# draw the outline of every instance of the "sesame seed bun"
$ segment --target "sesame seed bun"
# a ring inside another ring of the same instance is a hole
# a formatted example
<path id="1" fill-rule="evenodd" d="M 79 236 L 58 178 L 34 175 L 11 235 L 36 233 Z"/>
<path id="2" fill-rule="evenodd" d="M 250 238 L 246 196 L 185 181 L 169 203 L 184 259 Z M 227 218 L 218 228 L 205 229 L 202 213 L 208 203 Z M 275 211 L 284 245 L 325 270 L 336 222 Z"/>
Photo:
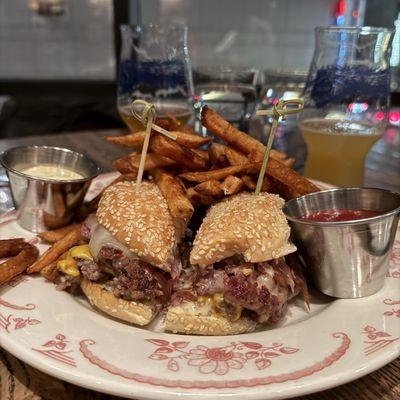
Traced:
<path id="1" fill-rule="evenodd" d="M 218 314 L 214 310 L 205 311 L 202 305 L 197 302 L 192 302 L 184 301 L 181 305 L 169 308 L 165 317 L 165 330 L 180 333 L 202 335 L 231 335 L 252 332 L 256 326 L 256 322 L 243 316 L 236 321 L 231 321 Z"/>
<path id="2" fill-rule="evenodd" d="M 139 191 L 135 191 L 136 183 L 132 182 L 120 182 L 106 189 L 100 200 L 96 216 L 100 224 L 104 226 L 118 241 L 126 246 L 141 259 L 168 272 L 172 271 L 169 263 L 173 260 L 176 244 L 176 234 L 172 218 L 165 200 L 156 184 L 149 182 L 142 182 Z"/>
<path id="3" fill-rule="evenodd" d="M 238 254 L 243 255 L 245 261 L 255 263 L 275 259 L 296 251 L 296 247 L 289 242 L 290 228 L 282 209 L 285 200 L 274 194 L 262 193 L 257 196 L 252 193 L 242 193 L 231 197 L 212 206 L 207 213 L 196 236 L 190 256 L 190 264 L 205 267 L 228 257 Z"/>
<path id="4" fill-rule="evenodd" d="M 84 277 L 81 283 L 82 290 L 89 300 L 92 306 L 96 307 L 105 313 L 111 316 L 121 320 L 143 326 L 151 322 L 160 309 L 160 305 L 155 302 L 144 302 L 138 303 L 134 301 L 129 301 L 116 297 L 109 291 L 99 284 L 92 282 Z"/>

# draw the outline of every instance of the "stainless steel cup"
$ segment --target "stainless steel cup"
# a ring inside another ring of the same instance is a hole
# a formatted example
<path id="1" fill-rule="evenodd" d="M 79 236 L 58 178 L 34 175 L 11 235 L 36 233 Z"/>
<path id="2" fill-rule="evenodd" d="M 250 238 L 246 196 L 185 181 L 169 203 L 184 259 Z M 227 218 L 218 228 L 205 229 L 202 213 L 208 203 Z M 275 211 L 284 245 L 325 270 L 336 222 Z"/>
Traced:
<path id="1" fill-rule="evenodd" d="M 400 194 L 383 189 L 369 188 L 342 188 L 322 191 L 314 193 L 290 200 L 285 205 L 283 209 L 290 223 L 295 241 L 310 270 L 316 287 L 324 293 L 333 297 L 346 298 L 355 298 L 367 296 L 375 293 L 382 288 L 389 264 L 389 260 L 396 233 L 400 211 Z M 325 222 L 306 221 L 302 217 L 323 210 L 372 210 L 378 212 L 379 216 L 353 221 Z"/>
<path id="2" fill-rule="evenodd" d="M 43 146 L 22 146 L 9 149 L 0 155 L 0 162 L 7 172 L 14 204 L 17 211 L 17 221 L 23 228 L 37 233 L 67 225 L 71 220 L 76 209 L 82 202 L 92 179 L 99 174 L 100 170 L 94 162 L 85 155 L 62 148 Z M 39 178 L 20 172 L 28 167 L 40 164 L 47 164 L 65 167 L 82 175 L 82 179 L 63 180 Z"/>

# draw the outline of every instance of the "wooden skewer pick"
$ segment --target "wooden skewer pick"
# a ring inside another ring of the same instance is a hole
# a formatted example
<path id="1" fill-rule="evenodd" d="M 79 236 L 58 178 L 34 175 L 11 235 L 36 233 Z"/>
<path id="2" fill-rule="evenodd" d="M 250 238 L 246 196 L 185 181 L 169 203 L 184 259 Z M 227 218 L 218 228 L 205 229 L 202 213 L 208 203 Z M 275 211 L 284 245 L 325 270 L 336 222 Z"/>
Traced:
<path id="1" fill-rule="evenodd" d="M 287 115 L 296 113 L 300 112 L 303 108 L 304 104 L 301 99 L 291 99 L 287 100 L 281 100 L 270 110 L 260 110 L 256 112 L 256 115 L 273 115 L 274 119 L 271 127 L 267 144 L 265 152 L 255 191 L 256 196 L 260 193 L 266 170 L 267 164 L 277 128 L 279 123 L 280 118 L 284 121 Z M 288 105 L 295 106 L 295 108 L 286 109 Z"/>
<path id="2" fill-rule="evenodd" d="M 142 149 L 140 161 L 136 183 L 136 190 L 139 190 L 143 177 L 144 167 L 148 149 L 150 137 L 152 129 L 175 141 L 176 139 L 176 135 L 162 128 L 154 123 L 156 117 L 156 113 L 154 104 L 145 101 L 140 99 L 132 101 L 131 107 L 131 111 L 134 117 L 140 121 L 146 128 L 144 143 Z M 142 112 L 139 114 L 137 110 L 138 106 L 142 106 L 143 108 Z"/>

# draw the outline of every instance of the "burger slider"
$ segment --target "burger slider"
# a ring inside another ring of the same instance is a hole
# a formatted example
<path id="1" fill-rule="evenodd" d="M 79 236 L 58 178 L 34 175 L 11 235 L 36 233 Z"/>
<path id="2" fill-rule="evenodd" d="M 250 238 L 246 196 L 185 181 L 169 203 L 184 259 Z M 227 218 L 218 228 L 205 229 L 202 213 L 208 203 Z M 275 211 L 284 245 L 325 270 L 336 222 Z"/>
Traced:
<path id="1" fill-rule="evenodd" d="M 288 301 L 301 292 L 304 298 L 309 299 L 305 280 L 301 272 L 287 264 L 284 257 L 296 251 L 296 247 L 289 241 L 290 229 L 282 209 L 285 200 L 276 195 L 263 193 L 257 196 L 250 193 L 240 193 L 212 206 L 207 213 L 196 236 L 190 255 L 190 262 L 192 266 L 190 273 L 184 271 L 175 285 L 176 290 L 165 318 L 165 328 L 170 331 L 190 334 L 213 335 L 236 334 L 253 331 L 259 323 L 277 323 L 284 316 Z"/>
<path id="2" fill-rule="evenodd" d="M 83 224 L 82 235 L 89 239 L 89 244 L 73 247 L 58 263 L 57 267 L 63 274 L 57 282 L 60 290 L 79 284 L 92 305 L 115 318 L 140 325 L 147 325 L 170 299 L 173 283 L 180 273 L 181 265 L 178 254 L 175 228 L 165 200 L 155 183 L 143 182 L 136 192 L 136 184 L 131 182 L 120 182 L 108 188 L 100 199 L 96 217 L 92 216 Z"/>

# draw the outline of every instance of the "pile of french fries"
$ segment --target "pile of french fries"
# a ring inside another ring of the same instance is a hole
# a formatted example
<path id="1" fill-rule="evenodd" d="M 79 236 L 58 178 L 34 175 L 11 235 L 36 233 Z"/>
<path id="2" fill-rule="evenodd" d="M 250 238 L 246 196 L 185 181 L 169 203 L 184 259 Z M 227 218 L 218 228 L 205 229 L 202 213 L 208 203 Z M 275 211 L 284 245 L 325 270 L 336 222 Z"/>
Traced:
<path id="1" fill-rule="evenodd" d="M 238 130 L 209 107 L 204 106 L 201 115 L 202 124 L 225 144 L 214 142 L 212 138 L 199 136 L 187 126 L 180 127 L 178 122 L 172 116 L 170 126 L 164 122 L 163 127 L 172 131 L 176 136 L 176 142 L 155 132 L 152 133 L 144 170 L 155 179 L 168 203 L 173 217 L 179 219 L 182 213 L 187 218 L 194 206 L 211 205 L 224 197 L 244 191 L 254 191 L 266 147 L 261 142 Z M 298 174 L 291 168 L 295 160 L 284 153 L 272 149 L 267 167 L 267 174 L 263 181 L 262 190 L 280 194 L 285 200 L 319 190 L 316 186 Z M 112 143 L 134 149 L 131 154 L 115 161 L 114 166 L 123 175 L 128 174 L 131 178 L 136 175 L 139 167 L 141 149 L 144 140 L 145 132 L 139 132 L 121 136 L 111 136 L 106 139 Z"/>
<path id="2" fill-rule="evenodd" d="M 204 105 L 201 116 L 202 124 L 222 142 L 215 143 L 212 138 L 199 136 L 187 125 L 183 126 L 172 116 L 162 122 L 162 127 L 176 134 L 176 142 L 155 132 L 151 134 L 149 149 L 144 168 L 149 177 L 155 181 L 167 202 L 178 236 L 182 237 L 196 207 L 201 206 L 209 206 L 225 197 L 244 191 L 254 191 L 265 151 L 263 144 L 245 133 L 239 131 L 212 109 Z M 52 245 L 38 258 L 38 249 L 21 239 L 0 240 L 0 258 L 11 257 L 0 266 L 0 285 L 25 271 L 29 273 L 39 273 L 51 282 L 55 280 L 58 272 L 57 263 L 72 246 L 88 242 L 81 235 L 81 222 L 90 214 L 96 211 L 102 192 L 92 200 L 83 204 L 75 215 L 75 221 L 68 226 L 39 234 L 40 239 Z M 291 169 L 295 160 L 282 153 L 272 149 L 261 190 L 279 194 L 286 200 L 320 190 L 317 186 Z M 141 149 L 144 141 L 145 132 L 139 132 L 121 136 L 111 136 L 106 139 L 113 143 L 134 149 L 131 154 L 115 161 L 114 166 L 122 174 L 110 184 L 126 180 L 135 180 L 139 169 Z"/>

